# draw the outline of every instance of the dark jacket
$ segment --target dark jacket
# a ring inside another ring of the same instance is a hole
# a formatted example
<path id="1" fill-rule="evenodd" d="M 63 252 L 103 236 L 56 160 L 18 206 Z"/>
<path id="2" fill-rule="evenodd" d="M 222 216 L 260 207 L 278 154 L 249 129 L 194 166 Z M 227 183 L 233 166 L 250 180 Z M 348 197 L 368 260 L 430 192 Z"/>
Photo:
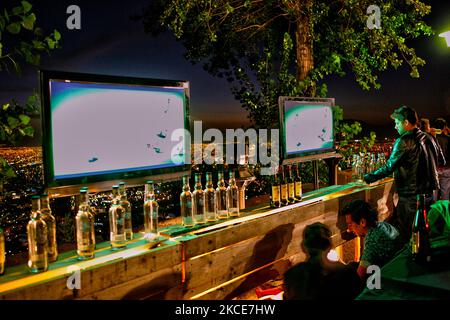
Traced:
<path id="1" fill-rule="evenodd" d="M 289 269 L 284 276 L 284 289 L 283 300 L 330 300 L 351 300 L 355 299 L 357 295 L 361 293 L 363 288 L 363 284 L 358 275 L 354 265 L 345 265 L 339 262 L 334 262 L 328 261 L 326 266 L 314 259 L 310 259 Z"/>
<path id="2" fill-rule="evenodd" d="M 430 194 L 435 190 L 439 188 L 439 183 L 437 166 L 445 164 L 444 156 L 439 146 L 431 136 L 417 128 L 410 131 L 406 132 L 396 140 L 391 154 L 385 166 L 382 167 L 371 173 L 365 174 L 364 179 L 367 183 L 370 183 L 386 177 L 393 173 L 398 194 L 402 196 L 408 196 L 418 194 Z"/>
<path id="3" fill-rule="evenodd" d="M 446 161 L 446 166 L 449 167 L 450 165 L 450 137 L 444 134 L 437 134 L 436 137 L 436 139 L 442 151 Z"/>

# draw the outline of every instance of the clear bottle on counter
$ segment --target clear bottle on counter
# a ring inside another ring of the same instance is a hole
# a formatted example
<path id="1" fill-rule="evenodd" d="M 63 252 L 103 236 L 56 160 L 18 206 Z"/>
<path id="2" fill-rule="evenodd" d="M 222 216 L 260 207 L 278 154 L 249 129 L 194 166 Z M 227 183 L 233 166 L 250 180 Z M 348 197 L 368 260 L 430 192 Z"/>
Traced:
<path id="1" fill-rule="evenodd" d="M 57 260 L 58 254 L 56 235 L 56 222 L 55 218 L 52 214 L 51 208 L 50 207 L 49 198 L 48 194 L 42 194 L 40 200 L 41 207 L 40 209 L 41 215 L 41 219 L 46 223 L 48 234 L 48 256 L 49 262 L 53 262 Z"/>
<path id="2" fill-rule="evenodd" d="M 47 227 L 45 223 L 41 218 L 40 207 L 40 196 L 32 196 L 32 205 L 31 218 L 27 225 L 28 249 L 29 254 L 28 265 L 29 270 L 34 273 L 45 271 L 48 269 L 48 248 L 47 244 L 48 238 L 48 232 Z"/>
<path id="3" fill-rule="evenodd" d="M 95 235 L 94 216 L 91 210 L 89 203 L 89 197 L 87 188 L 80 189 L 78 211 L 75 219 L 76 223 L 77 254 L 79 260 L 85 260 L 92 259 L 95 254 L 95 246 L 96 244 Z"/>
<path id="4" fill-rule="evenodd" d="M 228 215 L 231 217 L 238 217 L 239 215 L 239 189 L 236 183 L 235 177 L 235 173 L 232 169 L 229 172 L 229 183 L 226 194 Z"/>
<path id="5" fill-rule="evenodd" d="M 217 210 L 217 215 L 218 219 L 228 219 L 227 201 L 226 198 L 227 190 L 226 185 L 224 180 L 223 171 L 219 171 L 218 174 L 218 185 L 215 192 L 215 201 Z"/>
<path id="6" fill-rule="evenodd" d="M 375 152 L 370 155 L 370 159 L 367 170 L 367 173 L 370 173 L 376 170 L 377 168 L 377 164 Z"/>
<path id="7" fill-rule="evenodd" d="M 355 167 L 355 171 L 356 183 L 363 183 L 364 169 L 364 162 L 363 157 L 362 157 L 358 155 Z"/>
<path id="8" fill-rule="evenodd" d="M 120 181 L 119 186 L 120 204 L 125 210 L 125 228 L 126 240 L 128 241 L 133 239 L 132 220 L 131 205 L 127 198 L 126 191 L 125 183 Z"/>
<path id="9" fill-rule="evenodd" d="M 197 224 L 202 224 L 206 223 L 205 213 L 204 200 L 204 194 L 201 182 L 201 174 L 199 173 L 195 173 L 195 185 L 194 187 L 195 189 L 193 193 L 193 212 L 194 222 Z"/>
<path id="10" fill-rule="evenodd" d="M 119 186 L 115 184 L 112 188 L 112 196 L 113 194 L 112 204 L 109 210 L 110 239 L 113 251 L 124 248 L 127 244 L 125 228 L 125 217 L 126 213 L 124 208 L 120 205 L 121 201 L 119 193 Z"/>
<path id="11" fill-rule="evenodd" d="M 208 222 L 212 222 L 217 221 L 217 216 L 215 202 L 215 191 L 213 186 L 212 173 L 207 171 L 206 176 L 206 184 L 204 192 L 204 197 L 205 211 L 206 221 Z"/>
<path id="12" fill-rule="evenodd" d="M 192 207 L 192 194 L 190 190 L 189 180 L 189 176 L 184 174 L 183 179 L 183 185 L 182 192 L 180 196 L 180 203 L 181 213 L 182 225 L 187 227 L 191 227 L 194 226 L 194 223 Z"/>
<path id="13" fill-rule="evenodd" d="M 144 231 L 145 235 L 144 236 L 147 241 L 150 242 L 154 240 L 159 236 L 158 227 L 158 218 L 159 206 L 156 200 L 154 189 L 154 185 L 153 181 L 149 180 L 145 184 L 144 207 Z"/>
<path id="14" fill-rule="evenodd" d="M 352 181 L 355 182 L 357 181 L 357 174 L 358 156 L 357 154 L 353 154 L 352 161 Z"/>

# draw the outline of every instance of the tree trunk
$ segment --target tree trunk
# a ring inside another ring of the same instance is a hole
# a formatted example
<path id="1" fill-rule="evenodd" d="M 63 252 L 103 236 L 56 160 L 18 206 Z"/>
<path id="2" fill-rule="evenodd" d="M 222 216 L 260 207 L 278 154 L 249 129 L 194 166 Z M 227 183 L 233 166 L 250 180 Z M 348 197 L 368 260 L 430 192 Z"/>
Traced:
<path id="1" fill-rule="evenodd" d="M 309 17 L 311 5 L 311 0 L 306 0 L 303 4 L 298 16 L 298 17 L 295 35 L 296 35 L 296 48 L 297 70 L 297 80 L 302 81 L 308 76 L 310 71 L 314 68 L 312 36 L 311 35 L 312 30 L 310 30 L 310 17 Z M 307 89 L 308 95 L 315 96 L 315 82 L 309 87 Z"/>

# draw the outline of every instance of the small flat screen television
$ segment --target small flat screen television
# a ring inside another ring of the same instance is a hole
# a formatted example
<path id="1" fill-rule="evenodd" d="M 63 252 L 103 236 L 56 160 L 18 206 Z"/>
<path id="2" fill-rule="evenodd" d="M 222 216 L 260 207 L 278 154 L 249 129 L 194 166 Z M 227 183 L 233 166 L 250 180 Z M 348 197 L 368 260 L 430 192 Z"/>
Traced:
<path id="1" fill-rule="evenodd" d="M 71 185 L 88 185 L 92 183 L 152 176 L 186 170 L 190 167 L 190 139 L 186 136 L 189 129 L 189 83 L 185 81 L 152 79 L 47 71 L 40 71 L 40 85 L 42 104 L 43 151 L 45 184 L 47 188 Z M 175 129 L 179 133 L 172 139 Z"/>
<path id="2" fill-rule="evenodd" d="M 334 151 L 334 122 L 333 113 L 334 99 L 330 98 L 304 98 L 280 97 L 279 101 L 281 153 L 283 159 L 295 158 L 304 156 L 324 153 Z"/>

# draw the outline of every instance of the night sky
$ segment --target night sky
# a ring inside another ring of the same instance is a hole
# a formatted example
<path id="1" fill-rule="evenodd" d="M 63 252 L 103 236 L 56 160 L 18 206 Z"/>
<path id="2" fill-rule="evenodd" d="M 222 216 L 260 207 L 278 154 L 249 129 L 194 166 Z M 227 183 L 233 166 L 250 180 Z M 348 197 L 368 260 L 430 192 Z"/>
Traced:
<path id="1" fill-rule="evenodd" d="M 166 79 L 189 80 L 191 88 L 191 120 L 203 120 L 204 127 L 235 128 L 248 125 L 247 113 L 231 95 L 228 82 L 224 79 L 214 78 L 204 71 L 201 65 L 193 65 L 183 58 L 183 48 L 171 34 L 165 34 L 155 37 L 144 33 L 142 23 L 131 21 L 130 16 L 139 13 L 149 0 L 110 1 L 102 0 L 89 1 L 63 0 L 38 0 L 34 4 L 38 24 L 48 33 L 56 29 L 63 35 L 60 44 L 62 48 L 53 51 L 50 56 L 43 55 L 41 67 L 45 69 L 79 72 Z M 380 130 L 387 130 L 384 134 L 393 135 L 394 131 L 389 115 L 394 108 L 403 105 L 414 107 L 422 117 L 434 118 L 440 116 L 450 119 L 450 48 L 446 48 L 444 39 L 438 37 L 438 33 L 450 29 L 450 1 L 431 1 L 432 13 L 425 19 L 437 33 L 433 37 L 420 39 L 412 42 L 419 56 L 427 61 L 427 65 L 419 70 L 422 78 L 416 79 L 409 77 L 409 71 L 405 66 L 396 71 L 391 69 L 380 77 L 381 89 L 365 91 L 357 85 L 352 74 L 342 78 L 332 76 L 326 79 L 329 89 L 328 97 L 335 97 L 336 104 L 343 107 L 345 118 L 359 120 L 367 124 L 367 128 L 374 128 L 380 136 L 384 135 Z M 0 102 L 4 103 L 13 98 L 22 101 L 38 87 L 37 68 L 26 66 L 21 77 L 3 72 L 0 76 Z M 68 30 L 66 26 L 67 15 L 66 8 L 74 3 L 81 8 L 81 30 Z"/>

